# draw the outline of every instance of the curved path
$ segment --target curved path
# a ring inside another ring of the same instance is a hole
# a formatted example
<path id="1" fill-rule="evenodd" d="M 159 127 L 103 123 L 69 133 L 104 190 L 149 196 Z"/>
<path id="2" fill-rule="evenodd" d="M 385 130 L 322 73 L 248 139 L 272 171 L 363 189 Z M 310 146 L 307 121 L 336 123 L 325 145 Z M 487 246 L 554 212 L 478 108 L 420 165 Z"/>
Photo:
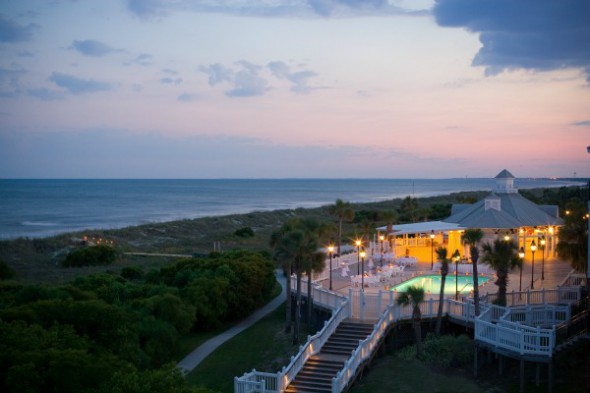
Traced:
<path id="1" fill-rule="evenodd" d="M 222 333 L 208 340 L 195 349 L 176 365 L 185 375 L 198 366 L 205 358 L 221 345 L 258 321 L 263 317 L 269 314 L 285 301 L 286 291 L 286 280 L 283 274 L 282 270 L 276 270 L 275 273 L 278 281 L 283 289 L 279 295 L 267 304 L 233 327 Z"/>

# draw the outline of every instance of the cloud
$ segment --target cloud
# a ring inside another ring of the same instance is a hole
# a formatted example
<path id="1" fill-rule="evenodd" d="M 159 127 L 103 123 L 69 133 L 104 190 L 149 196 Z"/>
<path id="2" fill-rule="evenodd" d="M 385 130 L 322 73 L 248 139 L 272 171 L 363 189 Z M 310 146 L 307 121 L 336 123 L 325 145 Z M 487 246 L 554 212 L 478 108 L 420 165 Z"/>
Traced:
<path id="1" fill-rule="evenodd" d="M 211 87 L 221 83 L 228 83 L 232 85 L 230 89 L 225 91 L 225 94 L 230 97 L 250 97 L 263 95 L 268 89 L 268 82 L 258 74 L 263 70 L 261 66 L 245 61 L 240 61 L 234 64 L 239 68 L 236 70 L 224 66 L 218 63 L 207 66 L 200 66 L 199 70 L 209 75 L 208 82 Z"/>
<path id="2" fill-rule="evenodd" d="M 281 61 L 275 61 L 268 63 L 268 67 L 274 76 L 281 79 L 285 79 L 292 83 L 291 91 L 299 93 L 308 93 L 312 90 L 308 85 L 309 79 L 317 75 L 314 71 L 304 70 L 295 72 L 291 72 L 290 67 L 285 63 Z"/>
<path id="3" fill-rule="evenodd" d="M 207 12 L 212 13 L 221 13 L 240 16 L 257 17 L 303 17 L 307 18 L 328 17 L 350 17 L 372 15 L 378 16 L 395 15 L 429 15 L 429 10 L 406 9 L 393 5 L 389 0 L 282 0 L 260 1 L 226 0 L 127 0 L 127 9 L 133 14 L 146 19 L 157 17 L 163 17 L 177 11 Z"/>
<path id="4" fill-rule="evenodd" d="M 43 101 L 52 101 L 62 99 L 64 98 L 64 95 L 60 92 L 59 92 L 45 88 L 39 88 L 35 89 L 30 89 L 26 92 L 30 95 Z"/>
<path id="5" fill-rule="evenodd" d="M 18 52 L 17 55 L 19 57 L 27 58 L 34 57 L 35 55 L 34 53 L 26 50 L 22 50 Z"/>
<path id="6" fill-rule="evenodd" d="M 573 126 L 590 127 L 590 120 L 582 120 L 584 121 L 579 121 L 571 123 L 572 127 Z"/>
<path id="7" fill-rule="evenodd" d="M 2 14 L 0 14 L 0 42 L 13 43 L 28 41 L 32 38 L 32 33 L 38 26 L 34 24 L 31 24 L 27 26 L 22 26 L 10 19 L 8 19 Z"/>
<path id="8" fill-rule="evenodd" d="M 586 0 L 480 0 L 476 2 L 472 0 L 438 0 L 433 9 L 436 21 L 440 26 L 461 27 L 478 34 L 482 46 L 473 59 L 473 66 L 484 66 L 486 75 L 493 75 L 510 69 L 525 69 L 539 71 L 546 71 L 567 68 L 582 68 L 590 83 L 590 52 L 589 48 L 590 36 L 590 3 Z"/>
<path id="9" fill-rule="evenodd" d="M 95 57 L 101 57 L 113 53 L 118 52 L 122 52 L 122 50 L 113 48 L 101 42 L 94 40 L 84 40 L 82 41 L 74 40 L 70 48 L 77 51 L 82 54 L 86 56 Z"/>
<path id="10" fill-rule="evenodd" d="M 244 66 L 244 68 L 236 73 L 233 81 L 234 87 L 226 92 L 226 95 L 230 97 L 250 97 L 263 95 L 268 89 L 266 80 L 262 78 L 258 75 L 258 70 Z"/>
<path id="11" fill-rule="evenodd" d="M 153 64 L 152 59 L 153 61 L 153 56 L 144 52 L 136 57 L 129 63 L 125 64 L 127 65 L 132 64 L 137 64 L 143 66 L 149 66 Z"/>
<path id="12" fill-rule="evenodd" d="M 20 78 L 27 72 L 22 68 L 16 68 L 8 69 L 0 68 L 0 97 L 14 98 L 20 95 L 22 88 L 21 90 Z"/>
<path id="13" fill-rule="evenodd" d="M 81 94 L 112 90 L 112 86 L 109 84 L 104 82 L 100 82 L 88 79 L 83 79 L 73 76 L 61 73 L 53 72 L 48 81 L 50 81 L 74 94 Z"/>
<path id="14" fill-rule="evenodd" d="M 235 63 L 230 67 L 217 63 L 206 66 L 201 65 L 198 70 L 208 75 L 208 82 L 210 86 L 215 86 L 219 84 L 228 84 L 232 86 L 230 89 L 225 91 L 226 95 L 232 97 L 246 97 L 259 96 L 264 94 L 270 90 L 269 79 L 273 77 L 282 80 L 286 80 L 292 84 L 290 90 L 296 93 L 305 94 L 310 92 L 313 88 L 308 85 L 309 80 L 313 77 L 318 75 L 314 72 L 306 69 L 293 71 L 289 65 L 282 61 L 273 61 L 264 66 L 243 60 Z"/>
<path id="15" fill-rule="evenodd" d="M 203 72 L 209 75 L 208 82 L 210 86 L 214 86 L 220 83 L 225 82 L 231 82 L 233 78 L 233 71 L 218 63 L 207 66 L 200 66 L 199 71 Z"/>
<path id="16" fill-rule="evenodd" d="M 127 6 L 128 10 L 139 17 L 148 18 L 162 16 L 164 16 L 168 14 L 170 10 L 174 9 L 178 5 L 179 1 L 171 1 L 149 0 L 127 0 Z"/>
<path id="17" fill-rule="evenodd" d="M 199 95 L 195 94 L 187 93 L 182 93 L 184 94 L 180 94 L 177 98 L 178 101 L 183 102 L 192 102 L 197 100 L 200 98 Z"/>
<path id="18" fill-rule="evenodd" d="M 163 77 L 165 78 L 161 78 L 160 81 L 163 84 L 172 84 L 177 85 L 182 83 L 182 78 L 177 78 Z"/>

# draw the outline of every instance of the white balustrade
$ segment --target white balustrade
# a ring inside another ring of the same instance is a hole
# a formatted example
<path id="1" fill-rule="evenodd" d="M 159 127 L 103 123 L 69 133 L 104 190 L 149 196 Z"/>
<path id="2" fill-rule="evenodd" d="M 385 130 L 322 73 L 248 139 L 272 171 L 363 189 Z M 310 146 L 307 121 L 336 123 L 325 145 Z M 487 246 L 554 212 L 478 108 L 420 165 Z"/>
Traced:
<path id="1" fill-rule="evenodd" d="M 481 313 L 479 317 L 475 317 L 475 310 L 472 298 L 459 301 L 448 298 L 443 302 L 443 313 L 462 320 L 474 323 L 475 333 L 475 340 L 522 354 L 546 356 L 552 356 L 556 340 L 556 325 L 569 321 L 571 316 L 569 304 L 579 301 L 581 297 L 581 287 L 561 287 L 555 290 L 546 290 L 507 293 L 507 303 L 512 307 L 502 307 L 491 303 L 497 298 L 497 294 L 483 296 L 480 303 Z M 371 335 L 361 342 L 332 382 L 332 393 L 339 393 L 347 386 L 365 360 L 369 358 L 392 323 L 413 318 L 413 309 L 412 305 L 402 306 L 395 302 L 396 295 L 390 291 L 380 291 L 370 294 L 358 289 L 349 289 L 348 297 L 322 288 L 311 282 L 312 296 L 314 304 L 334 310 L 332 316 L 316 335 L 309 337 L 296 356 L 292 357 L 291 363 L 276 374 L 252 371 L 234 379 L 234 393 L 264 392 L 281 393 L 295 377 L 309 358 L 317 353 L 344 319 L 351 318 L 378 320 Z M 421 317 L 437 317 L 439 299 L 432 298 L 420 304 Z M 308 280 L 301 280 L 301 296 L 307 296 Z M 292 290 L 296 291 L 296 277 L 292 276 Z"/>

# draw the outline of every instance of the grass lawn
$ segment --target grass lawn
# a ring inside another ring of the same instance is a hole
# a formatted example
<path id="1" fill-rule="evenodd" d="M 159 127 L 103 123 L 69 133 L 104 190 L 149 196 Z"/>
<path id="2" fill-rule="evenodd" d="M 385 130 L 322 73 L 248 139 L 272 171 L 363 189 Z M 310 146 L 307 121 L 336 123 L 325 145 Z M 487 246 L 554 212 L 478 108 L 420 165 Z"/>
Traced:
<path id="1" fill-rule="evenodd" d="M 478 393 L 490 392 L 473 381 L 461 375 L 450 372 L 445 374 L 432 372 L 428 366 L 417 360 L 407 360 L 394 355 L 387 355 L 375 360 L 370 369 L 365 371 L 364 379 L 356 382 L 349 393 L 387 393 L 391 392 L 404 393 Z"/>
<path id="2" fill-rule="evenodd" d="M 283 305 L 251 327 L 226 342 L 208 357 L 194 370 L 187 375 L 188 383 L 193 386 L 200 386 L 220 392 L 233 392 L 233 378 L 255 369 L 261 371 L 275 373 L 290 362 L 290 357 L 298 352 L 298 346 L 292 346 L 292 334 L 284 332 L 285 305 Z M 307 336 L 301 335 L 301 343 L 305 342 Z M 305 325 L 301 325 L 303 329 L 305 332 Z"/>

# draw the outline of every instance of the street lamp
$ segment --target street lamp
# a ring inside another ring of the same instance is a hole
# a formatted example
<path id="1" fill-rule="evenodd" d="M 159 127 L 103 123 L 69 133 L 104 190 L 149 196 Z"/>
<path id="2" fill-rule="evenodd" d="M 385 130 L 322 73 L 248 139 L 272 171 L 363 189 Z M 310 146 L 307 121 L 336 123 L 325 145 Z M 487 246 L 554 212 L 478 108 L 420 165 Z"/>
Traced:
<path id="1" fill-rule="evenodd" d="M 380 243 L 380 265 L 382 268 L 383 264 L 383 250 L 384 252 L 383 244 L 385 237 L 384 235 L 380 235 L 379 237 Z"/>
<path id="2" fill-rule="evenodd" d="M 435 236 L 434 232 L 432 229 L 430 234 L 431 246 L 431 270 L 433 270 L 433 244 Z"/>
<path id="3" fill-rule="evenodd" d="M 364 262 L 366 254 L 364 250 L 363 249 L 360 253 L 360 255 L 362 262 L 362 268 L 361 285 L 361 289 L 364 293 Z"/>
<path id="4" fill-rule="evenodd" d="M 510 240 L 510 236 L 508 232 L 506 232 L 506 234 L 504 236 L 504 241 L 508 241 L 507 242 Z"/>
<path id="5" fill-rule="evenodd" d="M 332 258 L 334 251 L 334 246 L 330 244 L 328 247 L 328 251 L 330 264 L 329 277 L 329 289 L 331 290 L 333 289 L 332 284 Z"/>
<path id="6" fill-rule="evenodd" d="M 531 289 L 534 289 L 534 258 L 537 247 L 534 240 L 533 240 L 531 244 L 532 260 L 531 279 Z"/>
<path id="7" fill-rule="evenodd" d="M 357 248 L 357 275 L 360 274 L 360 247 L 362 243 L 360 239 L 355 240 L 355 244 Z"/>
<path id="8" fill-rule="evenodd" d="M 521 293 L 522 291 L 522 271 L 524 260 L 525 253 L 524 248 L 525 247 L 521 247 L 519 251 L 518 255 L 520 259 L 520 269 L 519 288 L 519 299 L 522 295 Z"/>
<path id="9" fill-rule="evenodd" d="M 545 253 L 545 249 L 546 241 L 544 236 L 543 234 L 540 238 L 539 242 L 541 251 L 542 251 L 542 274 L 541 278 L 543 282 L 544 279 L 544 265 Z"/>
<path id="10" fill-rule="evenodd" d="M 456 295 L 455 297 L 457 301 L 458 299 L 458 262 L 460 258 L 460 254 L 458 250 L 456 249 L 452 256 L 453 261 L 454 259 L 455 265 L 455 273 L 456 291 Z"/>

